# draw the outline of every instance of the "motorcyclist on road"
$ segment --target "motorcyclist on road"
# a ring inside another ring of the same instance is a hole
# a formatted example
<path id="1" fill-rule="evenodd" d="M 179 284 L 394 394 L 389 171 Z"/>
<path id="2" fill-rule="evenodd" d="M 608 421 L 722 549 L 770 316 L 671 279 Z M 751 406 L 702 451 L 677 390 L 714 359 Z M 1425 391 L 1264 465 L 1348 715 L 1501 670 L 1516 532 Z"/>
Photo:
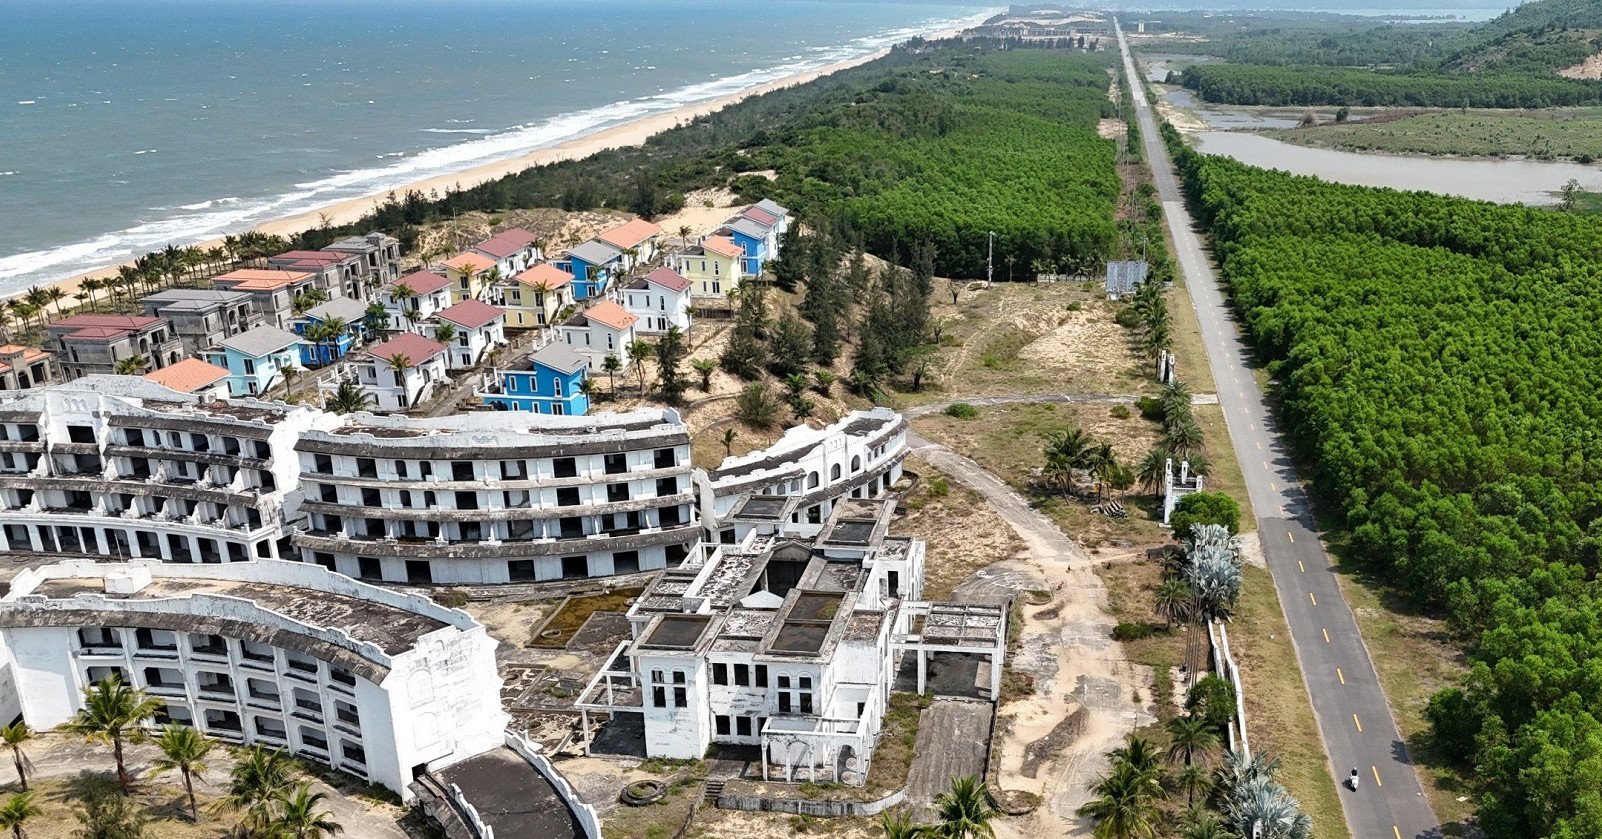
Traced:
<path id="1" fill-rule="evenodd" d="M 1358 789 L 1360 776 L 1357 768 L 1354 767 L 1352 770 L 1348 780 L 1350 786 L 1353 791 Z"/>

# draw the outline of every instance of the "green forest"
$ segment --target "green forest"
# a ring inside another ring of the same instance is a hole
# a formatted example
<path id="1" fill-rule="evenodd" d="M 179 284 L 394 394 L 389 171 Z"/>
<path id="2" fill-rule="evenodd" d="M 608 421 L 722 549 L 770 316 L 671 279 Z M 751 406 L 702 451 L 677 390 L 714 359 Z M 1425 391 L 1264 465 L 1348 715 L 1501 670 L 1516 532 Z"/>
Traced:
<path id="1" fill-rule="evenodd" d="M 775 198 L 813 225 L 821 225 L 883 257 L 904 262 L 915 246 L 933 244 L 936 272 L 950 277 L 983 278 L 989 231 L 996 231 L 996 248 L 1028 266 L 1094 267 L 1118 246 L 1112 211 L 1121 188 L 1114 167 L 1115 143 L 1096 135 L 1097 122 L 1115 110 L 1107 95 L 1112 54 L 1083 55 L 1041 50 L 999 51 L 980 45 L 911 43 L 876 61 L 805 85 L 760 96 L 654 137 L 645 145 L 530 169 L 477 187 L 440 196 L 398 195 L 357 224 L 306 232 L 296 244 L 315 247 L 349 232 L 378 228 L 415 240 L 415 227 L 465 211 L 551 206 L 574 210 L 608 207 L 630 210 L 649 217 L 679 208 L 688 190 L 730 184 L 746 199 Z M 755 172 L 776 171 L 776 181 Z"/>
<path id="2" fill-rule="evenodd" d="M 1208 37 L 1194 48 L 1232 63 L 1198 65 L 1186 71 L 1179 80 L 1209 101 L 1248 105 L 1314 105 L 1536 108 L 1602 103 L 1602 82 L 1562 78 L 1555 73 L 1602 51 L 1602 4 L 1580 0 L 1543 0 L 1527 4 L 1479 26 L 1443 23 L 1378 24 L 1353 17 L 1319 17 L 1262 21 L 1247 17 L 1173 22 Z"/>
<path id="3" fill-rule="evenodd" d="M 1321 508 L 1336 515 L 1355 553 L 1428 608 L 1446 613 L 1468 651 L 1473 669 L 1465 683 L 1434 696 L 1429 712 L 1439 750 L 1462 763 L 1476 783 L 1481 825 L 1491 837 L 1598 836 L 1602 830 L 1602 585 L 1602 395 L 1602 299 L 1602 219 L 1435 195 L 1330 184 L 1193 153 L 1165 126 L 1199 222 L 1211 233 L 1235 310 L 1275 381 L 1289 442 L 1309 471 Z"/>

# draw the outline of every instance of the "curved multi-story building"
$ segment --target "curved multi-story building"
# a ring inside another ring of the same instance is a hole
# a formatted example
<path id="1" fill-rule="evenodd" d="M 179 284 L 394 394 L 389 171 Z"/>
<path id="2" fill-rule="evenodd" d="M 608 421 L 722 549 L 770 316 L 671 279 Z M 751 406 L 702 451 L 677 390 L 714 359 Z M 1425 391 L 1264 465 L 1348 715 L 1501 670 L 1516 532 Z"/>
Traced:
<path id="1" fill-rule="evenodd" d="M 23 718 L 42 731 L 68 721 L 83 705 L 83 687 L 114 676 L 166 704 L 155 721 L 187 724 L 224 741 L 282 747 L 405 795 L 415 774 L 444 767 L 502 744 L 507 717 L 500 707 L 494 641 L 471 616 L 421 597 L 370 586 L 314 566 L 276 560 L 209 566 L 142 561 L 99 564 L 79 559 L 18 572 L 0 606 L 0 625 Z"/>
<path id="2" fill-rule="evenodd" d="M 716 468 L 697 476 L 701 492 L 699 506 L 706 530 L 726 545 L 742 541 L 750 531 L 771 534 L 781 530 L 815 536 L 832 515 L 836 504 L 844 498 L 878 498 L 900 480 L 907 451 L 907 422 L 899 413 L 883 407 L 865 411 L 852 411 L 833 424 L 818 429 L 803 424 L 789 429 L 773 446 L 741 456 L 727 458 Z"/>
<path id="3" fill-rule="evenodd" d="M 395 582 L 481 584 L 581 578 L 655 570 L 678 565 L 701 536 L 692 487 L 689 432 L 674 410 L 642 409 L 634 412 L 575 417 L 510 413 L 478 413 L 430 419 L 352 415 L 339 428 L 306 432 L 296 444 L 306 520 L 292 538 L 304 559 L 354 577 Z"/>
<path id="4" fill-rule="evenodd" d="M 299 514 L 298 463 L 281 456 L 302 432 L 337 424 L 338 418 L 313 409 L 256 401 L 202 403 L 195 397 L 135 376 L 91 376 L 47 388 L 0 394 L 0 551 L 87 555 L 208 563 L 291 557 L 283 522 Z"/>

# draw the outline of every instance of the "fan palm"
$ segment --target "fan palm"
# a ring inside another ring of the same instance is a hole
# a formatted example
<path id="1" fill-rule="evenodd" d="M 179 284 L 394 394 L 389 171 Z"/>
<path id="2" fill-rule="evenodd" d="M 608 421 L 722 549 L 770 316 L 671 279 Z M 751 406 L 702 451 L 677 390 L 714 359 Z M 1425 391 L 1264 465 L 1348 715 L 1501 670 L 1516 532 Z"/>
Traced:
<path id="1" fill-rule="evenodd" d="M 977 776 L 969 775 L 952 779 L 950 789 L 937 795 L 934 801 L 937 823 L 931 826 L 930 833 L 943 839 L 994 839 L 994 829 L 990 822 L 998 812 L 989 805 L 984 787 Z"/>
<path id="2" fill-rule="evenodd" d="M 23 745 L 34 739 L 35 734 L 25 721 L 19 720 L 13 724 L 0 728 L 0 743 L 11 749 L 22 792 L 28 790 L 27 772 L 32 768 L 31 762 L 23 750 Z"/>
<path id="3" fill-rule="evenodd" d="M 318 811 L 318 807 L 327 797 L 321 792 L 312 793 L 308 784 L 300 783 L 290 794 L 282 796 L 279 803 L 280 812 L 277 818 L 272 820 L 269 828 L 273 835 L 296 839 L 321 839 L 343 831 L 342 826 L 333 819 L 329 811 Z"/>
<path id="4" fill-rule="evenodd" d="M 74 717 L 62 726 L 62 730 L 83 735 L 89 740 L 108 743 L 112 747 L 118 780 L 126 795 L 131 783 L 125 766 L 124 743 L 142 741 L 145 735 L 144 724 L 164 708 L 165 704 L 161 700 L 145 696 L 144 689 L 136 689 L 123 684 L 116 675 L 83 688 L 84 698 L 83 705 Z"/>
<path id="5" fill-rule="evenodd" d="M 168 724 L 153 741 L 162 750 L 162 756 L 154 761 L 152 766 L 154 775 L 176 770 L 181 775 L 189 802 L 191 821 L 198 823 L 199 819 L 198 809 L 193 783 L 195 778 L 205 772 L 207 767 L 205 759 L 215 743 L 192 727 L 173 724 Z"/>

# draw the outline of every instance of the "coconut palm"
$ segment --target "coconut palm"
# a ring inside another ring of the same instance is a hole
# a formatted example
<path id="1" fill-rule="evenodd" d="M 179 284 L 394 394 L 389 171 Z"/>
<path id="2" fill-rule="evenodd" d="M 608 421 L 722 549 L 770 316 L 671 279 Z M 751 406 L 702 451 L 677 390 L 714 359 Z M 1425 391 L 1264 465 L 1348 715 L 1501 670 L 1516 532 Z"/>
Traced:
<path id="1" fill-rule="evenodd" d="M 126 359 L 121 360 L 114 366 L 114 372 L 119 375 L 140 375 L 150 362 L 142 355 L 137 355 Z"/>
<path id="2" fill-rule="evenodd" d="M 711 376 L 716 370 L 718 366 L 718 362 L 714 359 L 693 359 L 691 363 L 692 368 L 701 376 L 701 389 L 705 392 L 710 392 L 710 380 Z"/>
<path id="3" fill-rule="evenodd" d="M 726 458 L 732 456 L 732 444 L 739 434 L 734 427 L 726 428 L 722 436 L 721 441 L 725 448 Z"/>
<path id="4" fill-rule="evenodd" d="M 1198 793 L 1204 798 L 1212 788 L 1213 780 L 1206 766 L 1199 763 L 1190 763 L 1180 770 L 1174 775 L 1174 783 L 1177 789 L 1184 791 L 1187 797 L 1187 805 L 1193 805 Z"/>
<path id="5" fill-rule="evenodd" d="M 0 804 L 0 831 L 9 828 L 14 839 L 25 839 L 24 825 L 29 819 L 42 815 L 42 810 L 32 802 L 34 793 L 25 791 L 9 798 L 4 804 Z"/>
<path id="6" fill-rule="evenodd" d="M 344 317 L 331 317 L 321 323 L 322 331 L 321 339 L 316 343 L 320 350 L 324 341 L 330 344 L 327 358 L 325 363 L 332 363 L 338 355 L 338 345 L 340 341 L 350 328 L 350 323 Z M 318 361 L 322 362 L 321 352 Z"/>
<path id="7" fill-rule="evenodd" d="M 1160 784 L 1162 768 L 1162 757 L 1156 745 L 1149 739 L 1136 734 L 1128 734 L 1124 745 L 1109 751 L 1108 756 L 1114 764 L 1128 764 L 1151 781 L 1151 794 L 1160 797 L 1164 794 Z"/>
<path id="8" fill-rule="evenodd" d="M 96 292 L 108 287 L 109 281 L 96 277 L 88 277 L 81 281 L 80 286 L 83 292 L 88 295 L 89 303 L 92 310 L 98 310 L 98 302 L 96 298 Z"/>
<path id="9" fill-rule="evenodd" d="M 319 812 L 318 807 L 327 797 L 323 792 L 311 792 L 309 784 L 301 783 L 294 788 L 293 792 L 281 797 L 279 802 L 280 813 L 269 825 L 272 836 L 290 839 L 321 839 L 343 831 L 342 826 L 332 818 L 332 813 L 325 810 Z"/>
<path id="10" fill-rule="evenodd" d="M 603 361 L 603 370 L 608 375 L 609 383 L 609 389 L 615 397 L 615 375 L 622 370 L 622 363 L 620 358 L 614 354 L 608 354 Z"/>
<path id="11" fill-rule="evenodd" d="M 152 765 L 152 776 L 175 770 L 181 775 L 189 802 L 191 821 L 198 823 L 199 819 L 198 809 L 193 783 L 195 778 L 205 772 L 207 765 L 205 759 L 215 743 L 193 727 L 169 724 L 153 740 L 163 753 Z"/>
<path id="12" fill-rule="evenodd" d="M 986 792 L 982 783 L 975 774 L 951 779 L 950 789 L 937 795 L 934 801 L 937 822 L 929 827 L 928 834 L 945 839 L 994 839 L 994 829 L 990 822 L 998 812 L 989 805 Z"/>
<path id="13" fill-rule="evenodd" d="M 595 403 L 600 395 L 600 387 L 593 381 L 587 378 L 581 381 L 578 390 L 586 399 L 591 404 Z"/>
<path id="14" fill-rule="evenodd" d="M 230 811 L 242 811 L 241 826 L 247 836 L 271 836 L 272 810 L 274 805 L 283 798 L 289 786 L 294 767 L 292 758 L 283 749 L 268 749 L 258 744 L 247 748 L 231 771 L 227 795 L 218 803 L 221 808 Z"/>
<path id="15" fill-rule="evenodd" d="M 1047 434 L 1044 448 L 1045 462 L 1043 473 L 1051 481 L 1059 485 L 1066 494 L 1072 491 L 1074 470 L 1088 467 L 1090 454 L 1095 444 L 1093 438 L 1081 429 L 1072 428 L 1064 431 Z"/>
<path id="16" fill-rule="evenodd" d="M 0 729 L 0 743 L 11 749 L 22 792 L 28 790 L 27 772 L 32 768 L 31 762 L 23 750 L 23 745 L 34 739 L 35 733 L 24 721 L 20 720 Z"/>
<path id="17" fill-rule="evenodd" d="M 412 361 L 406 353 L 397 352 L 385 359 L 387 367 L 393 372 L 396 386 L 404 386 L 404 373 L 412 367 Z"/>
<path id="18" fill-rule="evenodd" d="M 881 814 L 880 825 L 885 839 L 923 839 L 929 831 L 928 827 L 912 823 L 910 812 L 904 810 L 894 814 L 887 812 Z"/>
<path id="19" fill-rule="evenodd" d="M 325 398 L 324 408 L 338 414 L 348 414 L 368 410 L 375 406 L 376 401 L 372 394 L 353 381 L 346 380 L 341 382 L 337 389 Z"/>
<path id="20" fill-rule="evenodd" d="M 1094 822 L 1093 835 L 1097 839 L 1151 839 L 1157 835 L 1159 814 L 1149 790 L 1149 781 L 1134 767 L 1127 763 L 1116 763 L 1107 775 L 1102 776 L 1090 789 L 1096 797 L 1078 809 L 1076 814 L 1089 818 Z"/>
<path id="21" fill-rule="evenodd" d="M 1189 617 L 1192 601 L 1190 586 L 1182 579 L 1169 577 L 1157 586 L 1153 595 L 1154 610 L 1165 618 L 1167 627 L 1171 629 L 1175 622 L 1185 620 Z"/>
<path id="22" fill-rule="evenodd" d="M 1203 718 L 1193 715 L 1172 717 L 1166 724 L 1165 728 L 1170 738 L 1168 757 L 1171 762 L 1182 756 L 1185 764 L 1189 767 L 1193 762 L 1193 758 L 1197 752 L 1205 753 L 1217 747 L 1219 740 L 1216 730 Z"/>
<path id="23" fill-rule="evenodd" d="M 61 726 L 64 731 L 83 735 L 87 740 L 108 743 L 112 748 L 118 780 L 125 795 L 130 788 L 131 781 L 125 766 L 124 743 L 142 741 L 146 733 L 143 725 L 166 706 L 161 700 L 146 696 L 144 690 L 123 685 L 118 675 L 83 687 L 84 704 L 73 718 Z"/>
<path id="24" fill-rule="evenodd" d="M 639 378 L 641 393 L 645 391 L 645 361 L 654 355 L 654 348 L 649 344 L 636 340 L 627 347 L 627 353 L 631 361 L 635 365 Z"/>

